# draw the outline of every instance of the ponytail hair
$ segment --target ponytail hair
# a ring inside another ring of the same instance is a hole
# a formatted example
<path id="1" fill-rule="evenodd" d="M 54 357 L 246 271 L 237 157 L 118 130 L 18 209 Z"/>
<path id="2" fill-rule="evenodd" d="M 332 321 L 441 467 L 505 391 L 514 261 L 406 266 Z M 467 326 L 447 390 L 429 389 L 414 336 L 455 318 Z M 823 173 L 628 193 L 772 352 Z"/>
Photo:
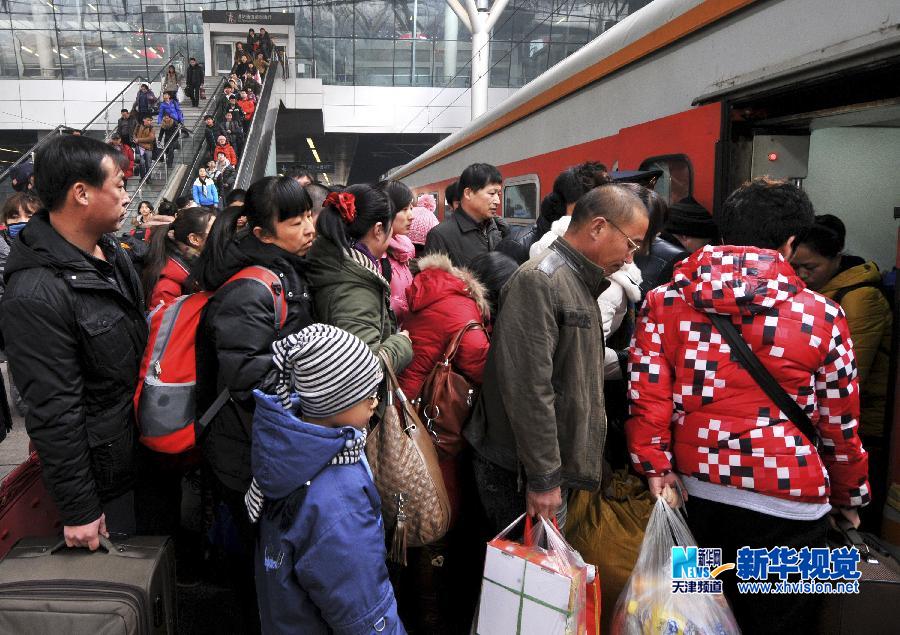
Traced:
<path id="1" fill-rule="evenodd" d="M 179 245 L 190 246 L 189 239 L 190 234 L 204 235 L 211 216 L 216 215 L 212 209 L 205 207 L 194 207 L 182 210 L 173 222 L 168 225 L 153 228 L 151 236 L 149 253 L 144 257 L 144 266 L 142 272 L 142 285 L 146 302 L 149 303 L 155 287 L 162 271 L 170 257 L 180 253 Z M 148 305 L 148 309 L 154 308 Z"/>
<path id="2" fill-rule="evenodd" d="M 342 252 L 348 250 L 374 226 L 380 222 L 386 231 L 390 231 L 396 211 L 389 195 L 379 187 L 368 184 L 352 185 L 341 192 L 332 192 L 325 200 L 322 211 L 318 216 L 316 229 L 319 236 L 334 243 L 342 248 Z"/>
<path id="3" fill-rule="evenodd" d="M 208 237 L 203 251 L 195 267 L 196 278 L 202 289 L 210 291 L 216 290 L 219 283 L 215 273 L 219 268 L 218 264 L 224 262 L 230 244 L 258 227 L 266 234 L 273 236 L 276 232 L 275 224 L 306 213 L 312 208 L 311 199 L 302 186 L 291 178 L 282 176 L 272 176 L 260 179 L 251 185 L 246 192 L 243 206 L 235 205 L 226 208 L 217 218 Z M 238 233 L 237 221 L 240 216 L 247 216 L 247 226 Z"/>

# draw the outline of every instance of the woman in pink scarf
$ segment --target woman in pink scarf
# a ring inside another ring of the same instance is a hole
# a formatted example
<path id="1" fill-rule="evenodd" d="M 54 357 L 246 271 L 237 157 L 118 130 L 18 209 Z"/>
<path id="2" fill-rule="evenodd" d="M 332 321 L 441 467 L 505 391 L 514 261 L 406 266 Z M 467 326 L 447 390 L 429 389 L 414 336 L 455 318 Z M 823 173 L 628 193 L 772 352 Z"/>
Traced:
<path id="1" fill-rule="evenodd" d="M 399 181 L 387 180 L 379 183 L 379 187 L 388 195 L 397 210 L 392 226 L 393 234 L 386 255 L 390 270 L 390 275 L 386 270 L 382 271 L 390 281 L 391 291 L 390 305 L 396 316 L 398 324 L 401 324 L 408 310 L 406 290 L 413 280 L 413 275 L 410 269 L 410 262 L 415 256 L 415 247 L 407 235 L 412 221 L 413 193 L 406 185 Z"/>

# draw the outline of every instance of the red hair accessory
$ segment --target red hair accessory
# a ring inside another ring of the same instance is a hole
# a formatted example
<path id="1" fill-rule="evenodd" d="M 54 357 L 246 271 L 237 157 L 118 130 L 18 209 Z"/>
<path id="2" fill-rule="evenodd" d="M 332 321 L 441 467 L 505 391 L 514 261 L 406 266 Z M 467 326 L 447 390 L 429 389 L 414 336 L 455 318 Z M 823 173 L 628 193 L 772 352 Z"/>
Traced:
<path id="1" fill-rule="evenodd" d="M 324 201 L 324 205 L 332 207 L 338 211 L 341 217 L 346 224 L 352 224 L 356 217 L 355 198 L 353 194 L 345 192 L 331 192 Z"/>

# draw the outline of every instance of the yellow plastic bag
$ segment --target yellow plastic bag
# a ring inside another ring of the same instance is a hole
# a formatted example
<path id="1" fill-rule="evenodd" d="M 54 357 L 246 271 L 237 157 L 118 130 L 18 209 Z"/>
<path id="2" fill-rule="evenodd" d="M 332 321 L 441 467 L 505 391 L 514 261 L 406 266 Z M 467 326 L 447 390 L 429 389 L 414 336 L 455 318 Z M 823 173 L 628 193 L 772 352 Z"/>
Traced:
<path id="1" fill-rule="evenodd" d="M 569 500 L 565 531 L 566 537 L 570 545 L 581 554 L 585 561 L 596 566 L 600 578 L 602 632 L 607 632 L 619 596 L 626 584 L 636 563 L 654 501 L 642 480 L 624 470 L 619 470 L 613 473 L 610 483 L 600 492 L 575 491 Z"/>

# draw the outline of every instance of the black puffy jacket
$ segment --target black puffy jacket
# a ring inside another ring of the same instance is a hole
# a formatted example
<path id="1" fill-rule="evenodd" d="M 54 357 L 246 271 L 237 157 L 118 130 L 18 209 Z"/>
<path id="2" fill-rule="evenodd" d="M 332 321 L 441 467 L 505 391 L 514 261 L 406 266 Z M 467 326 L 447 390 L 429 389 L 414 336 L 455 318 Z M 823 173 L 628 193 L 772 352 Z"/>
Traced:
<path id="1" fill-rule="evenodd" d="M 288 313 L 284 327 L 280 331 L 275 329 L 275 312 L 272 293 L 253 280 L 237 281 L 216 292 L 205 309 L 197 339 L 197 393 L 198 415 L 204 412 L 226 386 L 231 391 L 231 398 L 209 424 L 208 432 L 202 444 L 203 453 L 219 480 L 230 489 L 243 492 L 250 486 L 251 422 L 255 406 L 252 391 L 261 386 L 271 386 L 277 377 L 271 347 L 272 343 L 313 323 L 312 299 L 303 272 L 304 262 L 273 245 L 265 244 L 247 232 L 227 246 L 223 259 L 197 272 L 202 288 L 216 290 L 230 277 L 244 267 L 255 265 L 267 266 L 282 278 L 282 292 L 287 295 Z"/>
<path id="2" fill-rule="evenodd" d="M 654 239 L 648 254 L 635 254 L 634 262 L 641 271 L 642 280 L 640 287 L 642 301 L 649 291 L 672 280 L 674 265 L 690 255 L 673 237 L 671 241 L 659 236 Z"/>
<path id="3" fill-rule="evenodd" d="M 100 241 L 109 266 L 104 276 L 86 255 L 53 230 L 46 210 L 35 215 L 13 244 L 5 272 L 7 286 L 0 313 L 0 325 L 4 334 L 13 377 L 27 405 L 26 428 L 41 458 L 45 482 L 59 509 L 64 525 L 82 525 L 95 521 L 101 514 L 101 504 L 133 488 L 135 434 L 132 401 L 147 335 L 140 281 L 118 242 L 107 236 Z"/>

